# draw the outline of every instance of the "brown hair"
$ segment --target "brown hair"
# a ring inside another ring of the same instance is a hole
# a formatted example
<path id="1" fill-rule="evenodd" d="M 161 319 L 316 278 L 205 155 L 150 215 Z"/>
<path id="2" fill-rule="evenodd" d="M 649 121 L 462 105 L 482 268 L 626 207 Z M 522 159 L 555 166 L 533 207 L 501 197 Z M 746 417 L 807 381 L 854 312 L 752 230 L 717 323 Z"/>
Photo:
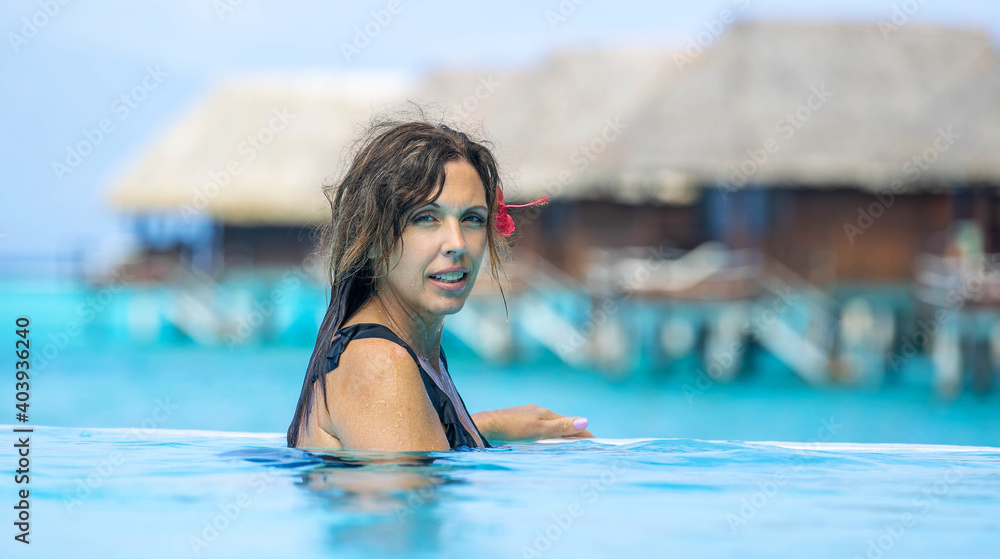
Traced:
<path id="1" fill-rule="evenodd" d="M 287 431 L 287 446 L 296 447 L 301 426 L 310 413 L 317 379 L 325 405 L 326 392 L 327 354 L 335 331 L 372 295 L 378 292 L 384 280 L 377 271 L 387 269 L 392 247 L 399 240 L 412 212 L 437 198 L 443 188 L 446 162 L 464 160 L 474 167 L 485 188 L 485 198 L 488 208 L 487 231 L 491 273 L 504 296 L 499 274 L 503 272 L 502 261 L 510 249 L 507 239 L 499 234 L 495 222 L 501 178 L 495 158 L 486 146 L 443 124 L 436 125 L 426 121 L 421 110 L 419 119 L 406 121 L 383 117 L 372 120 L 355 143 L 355 152 L 342 178 L 334 183 L 325 185 L 324 192 L 330 204 L 331 218 L 318 229 L 320 241 L 312 258 L 322 257 L 331 287 L 331 296 L 307 369 L 293 419 Z"/>

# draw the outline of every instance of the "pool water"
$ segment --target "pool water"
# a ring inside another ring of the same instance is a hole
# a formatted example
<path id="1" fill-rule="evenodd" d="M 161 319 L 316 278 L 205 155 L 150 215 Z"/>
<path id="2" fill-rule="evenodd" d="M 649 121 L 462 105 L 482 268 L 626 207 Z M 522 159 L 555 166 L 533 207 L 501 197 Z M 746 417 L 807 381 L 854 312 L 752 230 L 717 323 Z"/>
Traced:
<path id="1" fill-rule="evenodd" d="M 812 557 L 849 558 L 997 557 L 1000 539 L 1000 448 L 966 446 L 712 441 L 679 438 L 550 440 L 503 445 L 487 450 L 422 453 L 338 452 L 318 455 L 284 447 L 284 434 L 162 429 L 36 427 L 33 435 L 32 526 L 30 551 L 5 543 L 3 548 L 14 557 L 411 557 Z"/>
<path id="2" fill-rule="evenodd" d="M 607 379 L 596 371 L 574 369 L 554 361 L 491 365 L 446 344 L 450 372 L 470 412 L 534 403 L 564 415 L 587 416 L 592 434 L 607 438 L 687 438 L 709 440 L 767 440 L 942 444 L 1000 447 L 1000 392 L 982 396 L 967 392 L 953 402 L 938 399 L 930 386 L 891 386 L 877 392 L 848 388 L 816 389 L 791 376 L 763 376 L 726 385 L 700 383 L 695 371 L 666 377 L 651 371 L 620 380 Z M 73 427 L 130 427 L 262 432 L 283 432 L 290 423 L 311 349 L 298 347 L 255 347 L 232 351 L 192 346 L 106 347 L 66 348 L 32 377 L 31 424 Z M 0 396 L 12 402 L 11 387 L 2 386 Z"/>
<path id="3" fill-rule="evenodd" d="M 939 400 L 927 386 L 889 386 L 878 392 L 811 388 L 790 377 L 764 375 L 728 385 L 700 385 L 693 373 L 665 377 L 652 372 L 616 381 L 549 361 L 491 366 L 446 345 L 451 373 L 471 412 L 534 403 L 562 414 L 587 416 L 596 439 L 509 444 L 485 451 L 398 454 L 336 453 L 324 457 L 286 448 L 284 440 L 311 347 L 257 347 L 234 350 L 193 347 L 70 345 L 32 375 L 31 547 L 14 542 L 11 525 L 1 557 L 572 557 L 822 557 L 841 558 L 1000 557 L 1000 397 L 966 394 L 951 402 Z M 8 507 L 13 504 L 15 455 L 7 444 L 2 463 Z"/>

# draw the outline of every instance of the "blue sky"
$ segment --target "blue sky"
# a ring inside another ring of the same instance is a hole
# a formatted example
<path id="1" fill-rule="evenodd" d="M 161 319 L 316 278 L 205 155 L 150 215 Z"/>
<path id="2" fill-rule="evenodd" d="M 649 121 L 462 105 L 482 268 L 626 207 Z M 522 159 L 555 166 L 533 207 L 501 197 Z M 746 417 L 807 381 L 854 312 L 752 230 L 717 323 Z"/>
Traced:
<path id="1" fill-rule="evenodd" d="M 419 72 L 442 66 L 514 66 L 531 64 L 553 50 L 575 46 L 680 45 L 705 28 L 727 8 L 749 19 L 874 22 L 889 19 L 895 9 L 913 12 L 906 25 L 947 25 L 986 29 L 1000 44 L 1000 1 L 985 1 L 733 0 L 700 3 L 556 0 L 491 2 L 328 1 L 200 0 L 149 1 L 113 0 L 87 3 L 71 0 L 5 1 L 0 22 L 5 39 L 0 51 L 3 74 L 0 109 L 4 133 L 0 141 L 3 183 L 0 193 L 0 265 L 27 256 L 47 257 L 81 250 L 97 262 L 114 258 L 127 239 L 122 232 L 129 222 L 106 206 L 102 196 L 125 161 L 138 154 L 169 124 L 192 105 L 220 78 L 234 73 L 311 68 Z M 67 146 L 82 140 L 84 131 L 113 116 L 116 125 L 77 167 L 57 177 L 51 163 L 65 159 Z M 341 48 L 378 12 L 392 7 L 396 12 L 367 47 L 347 60 Z M 158 68 L 160 82 L 122 118 L 119 96 L 141 83 L 149 68 Z M 22 18 L 43 22 L 33 33 Z M 565 19 L 553 21 L 562 3 Z"/>

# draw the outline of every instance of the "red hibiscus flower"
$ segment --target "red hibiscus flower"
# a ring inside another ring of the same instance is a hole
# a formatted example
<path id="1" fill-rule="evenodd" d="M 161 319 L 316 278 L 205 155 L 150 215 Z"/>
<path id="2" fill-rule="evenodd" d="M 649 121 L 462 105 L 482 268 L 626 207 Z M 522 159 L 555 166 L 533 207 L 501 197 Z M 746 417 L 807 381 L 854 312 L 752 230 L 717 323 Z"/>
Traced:
<path id="1" fill-rule="evenodd" d="M 496 226 L 500 234 L 505 237 L 509 237 L 515 229 L 515 226 L 512 219 L 507 213 L 507 207 L 525 207 L 535 205 L 544 205 L 550 201 L 549 197 L 545 196 L 526 204 L 512 205 L 503 204 L 503 194 L 502 190 L 498 189 L 498 196 L 499 200 L 498 209 L 495 215 L 495 220 Z"/>

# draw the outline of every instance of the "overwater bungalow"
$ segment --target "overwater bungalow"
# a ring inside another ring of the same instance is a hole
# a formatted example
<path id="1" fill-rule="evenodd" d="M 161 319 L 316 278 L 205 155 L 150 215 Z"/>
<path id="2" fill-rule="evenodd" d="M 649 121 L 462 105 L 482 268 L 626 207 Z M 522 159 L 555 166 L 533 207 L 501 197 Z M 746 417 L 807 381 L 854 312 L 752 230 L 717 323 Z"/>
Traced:
<path id="1" fill-rule="evenodd" d="M 712 357 L 722 342 L 760 345 L 808 382 L 839 380 L 882 382 L 891 360 L 924 311 L 892 289 L 908 290 L 931 254 L 943 259 L 971 249 L 958 230 L 971 230 L 980 255 L 999 251 L 1000 121 L 1000 56 L 988 35 L 974 30 L 906 26 L 890 32 L 873 24 L 738 23 L 702 50 L 562 51 L 526 69 L 445 69 L 415 81 L 373 75 L 257 77 L 222 83 L 139 156 L 111 190 L 110 203 L 135 217 L 139 228 L 166 215 L 211 223 L 200 243 L 190 243 L 191 263 L 199 266 L 295 264 L 311 249 L 308 233 L 328 210 L 320 186 L 338 171 L 352 134 L 373 112 L 415 100 L 441 110 L 443 117 L 489 134 L 507 171 L 505 198 L 513 204 L 547 194 L 554 203 L 517 214 L 515 285 L 534 317 L 512 331 L 499 324 L 496 305 L 471 303 L 465 317 L 483 329 L 454 328 L 480 354 L 500 356 L 522 336 L 571 362 L 601 361 L 613 369 L 632 370 L 637 355 L 667 357 L 700 351 L 702 367 L 717 381 L 735 377 L 745 360 Z M 804 295 L 770 327 L 748 336 L 746 326 L 790 289 Z M 622 309 L 599 321 L 594 313 L 608 300 L 622 300 Z M 678 302 L 741 302 L 687 312 Z M 869 288 L 890 294 L 880 298 L 864 295 Z M 583 332 L 590 343 L 566 344 Z M 489 282 L 476 290 L 494 298 Z M 999 359 L 988 358 L 985 367 L 993 372 Z"/>

